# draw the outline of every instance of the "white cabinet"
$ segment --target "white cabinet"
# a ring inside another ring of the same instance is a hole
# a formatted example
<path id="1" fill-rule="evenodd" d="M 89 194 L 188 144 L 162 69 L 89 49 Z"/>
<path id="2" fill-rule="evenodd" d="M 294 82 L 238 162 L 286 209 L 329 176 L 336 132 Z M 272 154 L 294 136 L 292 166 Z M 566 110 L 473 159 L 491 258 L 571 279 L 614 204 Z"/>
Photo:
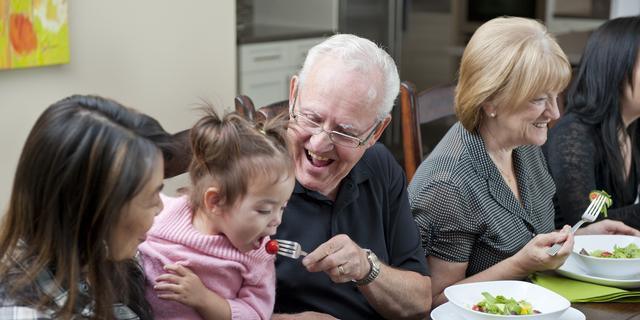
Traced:
<path id="1" fill-rule="evenodd" d="M 309 49 L 325 38 L 309 38 L 297 40 L 279 41 L 239 45 L 239 93 L 249 96 L 257 107 L 262 106 L 288 98 L 290 78 L 298 72 L 302 65 Z"/>
<path id="2" fill-rule="evenodd" d="M 290 79 L 294 72 L 288 68 L 280 68 L 272 70 L 266 70 L 240 74 L 241 85 L 240 86 L 240 93 L 250 97 L 256 107 L 260 107 L 270 103 L 287 99 Z"/>

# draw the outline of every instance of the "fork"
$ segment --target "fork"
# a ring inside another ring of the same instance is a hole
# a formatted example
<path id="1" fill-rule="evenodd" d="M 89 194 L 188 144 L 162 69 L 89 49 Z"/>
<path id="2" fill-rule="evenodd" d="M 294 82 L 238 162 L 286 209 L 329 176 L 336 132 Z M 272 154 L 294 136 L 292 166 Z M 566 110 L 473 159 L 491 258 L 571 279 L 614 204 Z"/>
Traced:
<path id="1" fill-rule="evenodd" d="M 306 256 L 307 252 L 303 251 L 300 244 L 297 242 L 288 240 L 276 239 L 278 245 L 278 249 L 277 254 L 295 259 L 297 259 L 301 256 Z"/>
<path id="2" fill-rule="evenodd" d="M 599 214 L 603 206 L 606 202 L 606 197 L 602 195 L 598 195 L 594 201 L 593 200 L 583 214 L 580 221 L 577 222 L 571 229 L 570 233 L 573 234 L 583 223 L 587 222 L 591 222 L 595 221 Z M 559 251 L 562 246 L 562 243 L 556 243 L 545 252 L 551 256 L 555 256 Z"/>

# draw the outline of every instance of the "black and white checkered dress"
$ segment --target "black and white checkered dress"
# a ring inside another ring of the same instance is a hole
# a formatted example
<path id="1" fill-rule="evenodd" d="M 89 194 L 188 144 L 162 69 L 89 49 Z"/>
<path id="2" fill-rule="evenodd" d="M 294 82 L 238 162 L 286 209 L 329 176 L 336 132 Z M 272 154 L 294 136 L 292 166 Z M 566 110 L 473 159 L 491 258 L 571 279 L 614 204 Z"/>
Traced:
<path id="1" fill-rule="evenodd" d="M 423 246 L 426 254 L 451 262 L 468 262 L 467 277 L 480 272 L 513 255 L 537 234 L 551 232 L 554 228 L 554 217 L 553 196 L 555 192 L 555 185 L 548 171 L 542 151 L 539 146 L 520 146 L 513 151 L 514 167 L 522 202 L 518 201 L 505 182 L 486 151 L 483 139 L 477 134 L 468 131 L 457 122 L 418 169 L 408 189 L 412 212 L 419 227 Z"/>

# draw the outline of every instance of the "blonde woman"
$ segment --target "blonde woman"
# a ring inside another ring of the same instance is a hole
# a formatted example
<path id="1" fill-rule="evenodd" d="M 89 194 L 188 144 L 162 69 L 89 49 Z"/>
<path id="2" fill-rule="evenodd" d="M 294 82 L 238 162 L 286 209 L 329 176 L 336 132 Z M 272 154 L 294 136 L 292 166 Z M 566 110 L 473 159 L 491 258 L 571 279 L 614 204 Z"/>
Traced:
<path id="1" fill-rule="evenodd" d="M 554 269 L 563 264 L 573 247 L 573 237 L 565 232 L 554 232 L 554 214 L 553 199 L 555 188 L 540 147 L 546 141 L 549 122 L 559 117 L 557 97 L 569 82 L 571 71 L 567 58 L 558 45 L 539 22 L 524 18 L 505 17 L 493 19 L 481 26 L 472 37 L 466 48 L 461 61 L 459 81 L 456 90 L 455 105 L 459 123 L 454 125 L 418 170 L 409 187 L 412 212 L 421 232 L 422 241 L 432 273 L 432 292 L 435 306 L 446 301 L 442 293 L 445 287 L 458 283 L 523 278 L 535 271 Z M 617 233 L 638 234 L 638 231 L 618 222 L 605 221 L 583 228 L 585 233 Z M 558 242 L 565 242 L 556 256 L 549 256 L 544 250 Z"/>

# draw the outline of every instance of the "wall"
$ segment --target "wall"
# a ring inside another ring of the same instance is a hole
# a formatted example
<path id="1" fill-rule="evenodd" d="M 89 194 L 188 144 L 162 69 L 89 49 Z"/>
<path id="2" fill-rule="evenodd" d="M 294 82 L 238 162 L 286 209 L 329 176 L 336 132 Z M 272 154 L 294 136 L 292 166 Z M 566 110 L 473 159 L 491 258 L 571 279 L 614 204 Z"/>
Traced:
<path id="1" fill-rule="evenodd" d="M 236 91 L 235 1 L 190 0 L 182 2 L 142 0 L 131 1 L 119 0 L 83 0 L 69 2 L 69 19 L 71 54 L 71 63 L 66 65 L 18 70 L 0 71 L 0 209 L 3 213 L 7 205 L 14 173 L 22 146 L 31 127 L 45 107 L 65 96 L 75 93 L 104 95 L 154 116 L 171 132 L 186 128 L 195 122 L 197 115 L 193 108 L 203 97 L 218 106 L 231 107 Z M 180 179 L 167 182 L 166 190 L 171 191 L 181 183 Z"/>

